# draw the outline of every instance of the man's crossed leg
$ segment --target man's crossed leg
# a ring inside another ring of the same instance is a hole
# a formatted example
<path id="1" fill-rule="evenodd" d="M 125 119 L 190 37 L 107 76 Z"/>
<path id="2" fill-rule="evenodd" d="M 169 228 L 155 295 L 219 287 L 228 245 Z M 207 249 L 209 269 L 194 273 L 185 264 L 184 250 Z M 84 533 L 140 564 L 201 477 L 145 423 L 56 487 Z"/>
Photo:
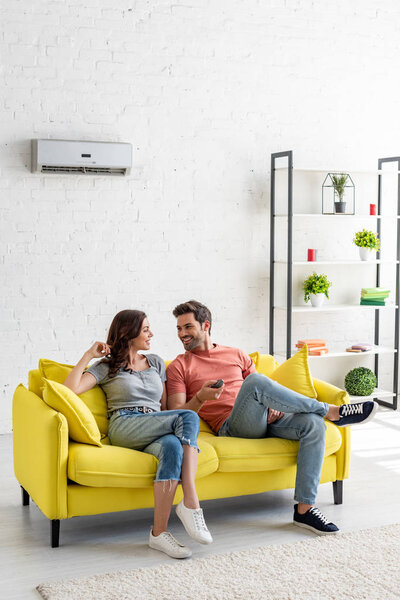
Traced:
<path id="1" fill-rule="evenodd" d="M 295 493 L 294 524 L 308 528 L 319 534 L 336 533 L 340 530 L 337 526 L 329 522 L 315 505 L 325 451 L 325 438 L 326 426 L 323 418 L 330 420 L 340 427 L 365 422 L 375 414 L 378 406 L 374 401 L 340 406 L 330 405 L 294 392 L 261 374 L 253 373 L 245 379 L 238 394 L 232 411 L 219 430 L 218 435 L 256 439 L 254 438 L 276 437 L 299 441 Z"/>

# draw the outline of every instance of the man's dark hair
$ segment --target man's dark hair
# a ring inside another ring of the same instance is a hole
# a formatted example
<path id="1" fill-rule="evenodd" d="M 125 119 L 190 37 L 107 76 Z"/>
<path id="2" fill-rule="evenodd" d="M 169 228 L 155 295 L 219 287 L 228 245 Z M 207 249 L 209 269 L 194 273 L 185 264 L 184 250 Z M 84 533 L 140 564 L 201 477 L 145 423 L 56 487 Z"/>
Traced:
<path id="1" fill-rule="evenodd" d="M 206 306 L 195 300 L 190 300 L 186 302 L 178 305 L 177 305 L 173 311 L 173 315 L 176 317 L 191 313 L 193 313 L 195 320 L 199 322 L 202 325 L 205 321 L 209 321 L 210 324 L 209 333 L 211 332 L 212 317 L 211 312 Z"/>

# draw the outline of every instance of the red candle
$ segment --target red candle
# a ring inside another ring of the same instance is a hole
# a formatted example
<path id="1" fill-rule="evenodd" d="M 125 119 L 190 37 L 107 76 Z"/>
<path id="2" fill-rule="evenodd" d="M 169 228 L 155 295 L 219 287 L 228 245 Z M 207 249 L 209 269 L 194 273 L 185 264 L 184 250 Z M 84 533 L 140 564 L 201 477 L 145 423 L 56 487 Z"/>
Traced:
<path id="1" fill-rule="evenodd" d="M 315 261 L 316 261 L 316 249 L 308 249 L 308 261 L 312 262 Z"/>
<path id="2" fill-rule="evenodd" d="M 370 204 L 370 215 L 376 215 L 377 213 L 377 209 L 376 204 Z"/>

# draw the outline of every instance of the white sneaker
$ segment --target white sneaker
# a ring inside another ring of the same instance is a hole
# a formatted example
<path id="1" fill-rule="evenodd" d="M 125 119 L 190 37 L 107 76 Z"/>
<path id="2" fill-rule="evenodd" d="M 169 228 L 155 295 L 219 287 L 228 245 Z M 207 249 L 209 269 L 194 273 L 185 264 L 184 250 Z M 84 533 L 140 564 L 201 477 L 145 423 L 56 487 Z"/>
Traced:
<path id="1" fill-rule="evenodd" d="M 181 544 L 173 537 L 171 533 L 167 531 L 162 533 L 157 536 L 153 536 L 151 528 L 149 539 L 149 546 L 153 549 L 155 549 L 165 553 L 170 557 L 177 558 L 181 559 L 190 557 L 192 555 L 192 551 L 187 547 Z"/>
<path id="2" fill-rule="evenodd" d="M 203 544 L 208 544 L 212 543 L 213 539 L 207 527 L 204 518 L 202 508 L 194 509 L 190 509 L 185 506 L 183 499 L 176 507 L 176 514 L 182 522 L 188 534 L 196 541 Z"/>

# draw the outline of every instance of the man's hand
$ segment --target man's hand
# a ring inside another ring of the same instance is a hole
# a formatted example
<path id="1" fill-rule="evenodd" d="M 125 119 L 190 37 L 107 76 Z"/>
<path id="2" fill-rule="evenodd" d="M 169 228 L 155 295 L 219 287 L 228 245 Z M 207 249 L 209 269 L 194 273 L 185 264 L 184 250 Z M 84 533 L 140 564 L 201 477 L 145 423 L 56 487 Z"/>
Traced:
<path id="1" fill-rule="evenodd" d="M 284 415 L 284 413 L 270 408 L 268 410 L 267 424 L 270 424 L 275 422 L 281 419 Z"/>
<path id="2" fill-rule="evenodd" d="M 225 387 L 224 383 L 220 388 L 211 388 L 210 386 L 216 383 L 218 380 L 211 380 L 205 382 L 201 388 L 196 394 L 198 399 L 202 404 L 207 401 L 212 400 L 218 399 L 221 395 Z"/>

